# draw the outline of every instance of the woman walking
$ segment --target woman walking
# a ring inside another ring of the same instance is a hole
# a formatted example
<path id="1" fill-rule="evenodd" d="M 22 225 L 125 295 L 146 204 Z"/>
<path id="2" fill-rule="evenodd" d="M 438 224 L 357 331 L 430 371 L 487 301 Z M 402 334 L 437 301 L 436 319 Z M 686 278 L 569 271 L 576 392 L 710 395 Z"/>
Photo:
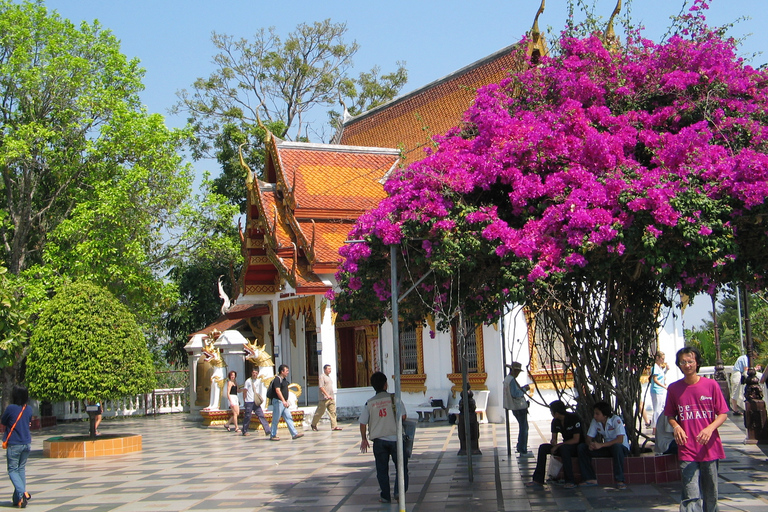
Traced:
<path id="1" fill-rule="evenodd" d="M 0 419 L 0 423 L 5 426 L 5 433 L 3 437 L 4 446 L 7 450 L 7 468 L 9 477 L 14 487 L 12 501 L 14 507 L 25 508 L 31 496 L 26 490 L 26 481 L 25 466 L 30 453 L 31 445 L 30 422 L 31 424 L 32 411 L 27 402 L 29 397 L 27 388 L 20 386 L 14 386 L 12 393 L 12 403 L 6 407 Z"/>
<path id="2" fill-rule="evenodd" d="M 239 407 L 238 386 L 236 382 L 237 373 L 234 371 L 230 371 L 228 375 L 227 387 L 226 389 L 227 395 L 233 415 L 234 431 L 239 432 L 240 430 L 237 423 L 239 414 Z M 225 428 L 229 431 L 231 430 L 228 424 Z"/>

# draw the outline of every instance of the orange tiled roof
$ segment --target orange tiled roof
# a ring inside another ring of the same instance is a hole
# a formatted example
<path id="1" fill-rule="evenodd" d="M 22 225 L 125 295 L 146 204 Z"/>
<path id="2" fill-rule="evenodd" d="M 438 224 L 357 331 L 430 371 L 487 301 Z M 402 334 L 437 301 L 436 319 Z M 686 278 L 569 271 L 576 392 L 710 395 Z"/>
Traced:
<path id="1" fill-rule="evenodd" d="M 442 134 L 461 123 L 463 114 L 470 106 L 475 97 L 475 92 L 479 87 L 500 81 L 508 75 L 508 71 L 520 65 L 513 54 L 514 44 L 433 83 L 351 119 L 344 124 L 340 144 L 397 148 L 402 144 L 405 149 L 406 163 L 422 160 L 425 156 L 423 148 L 430 145 L 432 136 Z"/>
<path id="2" fill-rule="evenodd" d="M 340 258 L 338 250 L 348 238 L 348 234 L 354 224 L 353 222 L 327 220 L 313 223 L 309 222 L 299 222 L 299 226 L 311 245 L 314 241 L 315 266 L 320 267 L 321 265 L 335 267 Z"/>
<path id="3" fill-rule="evenodd" d="M 246 321 L 241 318 L 232 319 L 222 315 L 213 322 L 204 328 L 189 335 L 189 338 L 199 334 L 209 335 L 212 330 L 216 329 L 222 332 L 226 330 L 236 330 L 244 325 Z"/>
<path id="4" fill-rule="evenodd" d="M 407 161 L 417 161 L 424 157 L 422 149 L 435 134 L 441 134 L 461 123 L 463 114 L 474 99 L 477 87 L 503 80 L 509 70 L 520 65 L 513 55 L 513 45 L 431 84 L 345 122 L 339 139 L 340 145 L 302 143 L 283 141 L 273 135 L 267 142 L 266 177 L 271 183 L 259 183 L 258 192 L 249 195 L 249 241 L 253 264 L 247 264 L 246 277 L 263 287 L 271 277 L 278 283 L 278 275 L 302 293 L 321 293 L 327 288 L 316 274 L 334 272 L 339 259 L 338 252 L 354 222 L 364 211 L 375 208 L 384 196 L 382 180 L 399 162 L 399 148 L 404 146 Z"/>
<path id="5" fill-rule="evenodd" d="M 249 216 L 248 249 L 249 259 L 245 273 L 246 289 L 263 289 L 276 281 L 277 275 L 302 293 L 322 293 L 329 288 L 316 274 L 334 272 L 338 261 L 338 251 L 357 217 L 365 211 L 375 207 L 384 196 L 382 180 L 396 165 L 399 159 L 399 151 L 392 149 L 353 147 L 283 141 L 273 136 L 267 142 L 268 153 L 265 167 L 269 170 L 268 174 L 276 183 L 259 182 L 251 188 Z"/>
<path id="6" fill-rule="evenodd" d="M 286 185 L 292 192 L 295 203 L 295 217 L 302 218 L 302 211 L 323 210 L 327 212 L 334 211 L 343 216 L 348 212 L 356 212 L 355 218 L 364 211 L 375 207 L 384 196 L 381 180 L 396 164 L 399 156 L 397 151 L 377 148 L 356 148 L 332 145 L 286 142 L 279 142 L 276 147 L 280 158 L 280 172 Z"/>

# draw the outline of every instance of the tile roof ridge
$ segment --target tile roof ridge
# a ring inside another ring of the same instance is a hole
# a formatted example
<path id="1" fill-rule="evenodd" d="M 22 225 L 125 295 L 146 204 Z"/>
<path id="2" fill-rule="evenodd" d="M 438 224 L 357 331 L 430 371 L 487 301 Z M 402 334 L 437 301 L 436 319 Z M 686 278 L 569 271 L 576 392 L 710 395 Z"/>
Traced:
<path id="1" fill-rule="evenodd" d="M 352 124 L 373 114 L 416 96 L 430 89 L 466 74 L 475 69 L 513 51 L 520 43 L 514 43 L 455 71 L 438 79 L 428 83 L 410 92 L 392 99 L 389 101 L 348 119 L 343 122 L 342 129 L 348 125 Z"/>
<path id="2" fill-rule="evenodd" d="M 276 146 L 281 149 L 299 149 L 320 151 L 358 153 L 364 153 L 368 154 L 373 153 L 387 155 L 399 155 L 399 150 L 395 148 L 388 148 L 344 145 L 337 144 L 317 143 L 286 141 L 282 141 Z"/>

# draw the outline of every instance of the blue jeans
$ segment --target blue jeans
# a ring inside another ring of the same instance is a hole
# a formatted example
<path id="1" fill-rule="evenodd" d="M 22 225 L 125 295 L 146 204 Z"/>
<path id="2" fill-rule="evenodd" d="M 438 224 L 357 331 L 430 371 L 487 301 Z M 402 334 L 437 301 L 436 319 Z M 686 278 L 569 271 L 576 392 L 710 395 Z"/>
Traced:
<path id="1" fill-rule="evenodd" d="M 528 409 L 522 409 L 518 410 L 512 410 L 512 412 L 519 425 L 519 431 L 516 452 L 523 454 L 527 453 L 527 447 L 529 426 L 527 417 L 528 413 Z"/>
<path id="2" fill-rule="evenodd" d="M 278 425 L 281 416 L 282 416 L 292 437 L 295 437 L 298 433 L 294 425 L 290 411 L 277 399 L 272 400 L 272 414 L 271 437 L 277 437 Z"/>
<path id="3" fill-rule="evenodd" d="M 377 477 L 381 492 L 380 497 L 386 500 L 391 500 L 389 472 L 389 459 L 390 457 L 397 468 L 397 442 L 378 439 L 373 439 L 373 451 L 375 462 Z M 403 465 L 404 469 L 404 479 L 405 491 L 407 492 L 409 484 L 408 465 L 408 457 L 404 457 Z M 398 495 L 398 481 L 396 476 L 394 489 L 394 493 Z"/>
<path id="4" fill-rule="evenodd" d="M 592 458 L 599 457 L 613 457 L 614 480 L 617 482 L 624 482 L 623 464 L 626 456 L 629 455 L 629 450 L 622 444 L 616 444 L 596 450 L 590 450 L 587 443 L 579 444 L 578 451 L 578 457 L 580 470 L 583 481 L 590 480 L 596 480 L 595 472 L 592 466 Z"/>
<path id="5" fill-rule="evenodd" d="M 718 476 L 719 460 L 703 462 L 681 461 L 680 465 L 682 472 L 682 499 L 680 507 L 680 512 L 718 512 Z"/>
<path id="6" fill-rule="evenodd" d="M 30 453 L 31 445 L 27 444 L 22 444 L 18 445 L 8 445 L 7 452 L 7 469 L 9 477 L 14 487 L 12 502 L 16 504 L 20 501 L 23 496 L 26 489 L 26 483 L 25 466 Z"/>

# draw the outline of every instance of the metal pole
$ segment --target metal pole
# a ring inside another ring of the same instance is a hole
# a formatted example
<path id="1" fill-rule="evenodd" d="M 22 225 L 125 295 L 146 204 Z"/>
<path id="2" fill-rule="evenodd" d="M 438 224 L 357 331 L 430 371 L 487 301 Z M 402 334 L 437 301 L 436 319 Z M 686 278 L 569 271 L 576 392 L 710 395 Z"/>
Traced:
<path id="1" fill-rule="evenodd" d="M 743 318 L 741 307 L 741 295 L 740 288 L 737 284 L 735 288 L 736 290 L 737 309 L 738 317 L 739 335 L 740 343 L 740 355 L 745 354 L 744 340 L 744 336 L 742 324 Z"/>
<path id="2" fill-rule="evenodd" d="M 506 377 L 506 366 L 507 362 L 505 330 L 504 320 L 505 312 L 505 307 L 502 303 L 500 323 L 501 335 L 502 357 L 503 368 L 502 372 Z M 504 411 L 506 430 L 507 452 L 508 457 L 511 457 L 511 442 L 510 425 L 509 412 L 505 407 Z M 504 395 L 502 389 L 502 401 Z"/>
<path id="3" fill-rule="evenodd" d="M 399 336 L 398 286 L 396 253 L 397 245 L 393 243 L 390 247 L 391 279 L 391 293 L 393 337 L 394 376 L 395 390 L 395 404 L 401 404 L 401 378 Z M 401 512 L 405 512 L 404 456 L 402 414 L 397 412 L 396 422 L 397 428 L 397 478 L 399 494 L 398 499 L 398 505 Z"/>
<path id="4" fill-rule="evenodd" d="M 470 401 L 468 385 L 468 373 L 466 353 L 466 336 L 463 313 L 459 310 L 458 318 L 459 322 L 457 330 L 458 334 L 458 348 L 461 363 L 462 377 L 462 390 L 461 392 L 463 411 L 462 410 L 465 433 L 465 442 L 468 470 L 468 479 L 471 484 L 473 481 L 473 472 L 472 459 L 473 451 L 470 416 L 471 412 L 470 407 Z"/>

